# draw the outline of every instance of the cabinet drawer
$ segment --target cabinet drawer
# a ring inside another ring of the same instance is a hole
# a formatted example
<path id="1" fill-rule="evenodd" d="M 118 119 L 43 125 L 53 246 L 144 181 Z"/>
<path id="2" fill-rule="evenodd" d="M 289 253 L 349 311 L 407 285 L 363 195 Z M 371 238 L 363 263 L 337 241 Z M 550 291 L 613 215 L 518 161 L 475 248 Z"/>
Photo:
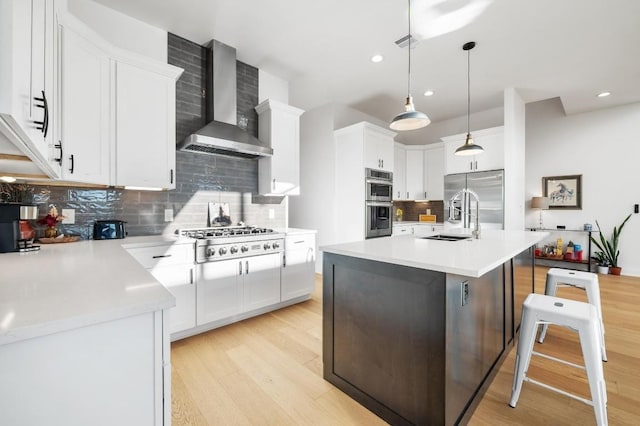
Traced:
<path id="1" fill-rule="evenodd" d="M 167 265 L 185 263 L 195 263 L 195 248 L 193 244 L 174 244 L 172 245 L 164 245 L 148 247 L 134 248 L 126 249 L 143 267 L 148 269 L 158 265 Z"/>
<path id="2" fill-rule="evenodd" d="M 285 251 L 295 250 L 299 250 L 309 248 L 315 249 L 315 234 L 306 234 L 302 235 L 297 235 L 287 236 L 285 239 Z"/>

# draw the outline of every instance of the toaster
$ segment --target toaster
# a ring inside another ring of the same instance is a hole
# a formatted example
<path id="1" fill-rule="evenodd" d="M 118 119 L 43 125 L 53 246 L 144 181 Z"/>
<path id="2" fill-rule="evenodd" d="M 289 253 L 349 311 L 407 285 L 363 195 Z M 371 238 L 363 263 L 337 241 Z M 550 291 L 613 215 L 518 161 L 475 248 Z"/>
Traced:
<path id="1" fill-rule="evenodd" d="M 126 222 L 121 220 L 99 220 L 94 223 L 93 236 L 93 240 L 118 239 L 123 239 L 127 235 L 126 230 Z"/>

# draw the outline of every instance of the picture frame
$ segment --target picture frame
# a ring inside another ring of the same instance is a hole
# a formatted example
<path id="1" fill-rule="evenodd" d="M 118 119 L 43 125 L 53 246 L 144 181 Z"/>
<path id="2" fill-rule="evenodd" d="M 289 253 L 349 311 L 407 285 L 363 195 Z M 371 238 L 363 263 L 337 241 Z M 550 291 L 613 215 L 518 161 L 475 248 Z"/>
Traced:
<path id="1" fill-rule="evenodd" d="M 548 198 L 549 202 L 548 209 L 573 209 L 582 210 L 582 194 L 581 179 L 582 175 L 567 175 L 565 176 L 551 176 L 542 178 L 543 196 Z"/>

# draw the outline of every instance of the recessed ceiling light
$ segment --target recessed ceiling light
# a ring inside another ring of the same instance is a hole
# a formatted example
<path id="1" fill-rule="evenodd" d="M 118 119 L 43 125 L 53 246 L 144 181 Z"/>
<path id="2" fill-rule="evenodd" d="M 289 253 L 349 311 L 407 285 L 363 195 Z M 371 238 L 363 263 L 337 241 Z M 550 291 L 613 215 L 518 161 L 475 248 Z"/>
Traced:
<path id="1" fill-rule="evenodd" d="M 600 93 L 599 94 L 598 92 L 597 97 L 601 98 L 606 97 L 612 94 L 610 93 L 612 92 L 605 91 Z"/>
<path id="2" fill-rule="evenodd" d="M 371 60 L 372 62 L 377 63 L 381 62 L 383 60 L 383 56 L 379 54 L 377 54 L 373 56 L 372 55 Z"/>
<path id="3" fill-rule="evenodd" d="M 432 90 L 428 90 L 424 92 L 424 96 L 433 96 L 435 92 Z"/>

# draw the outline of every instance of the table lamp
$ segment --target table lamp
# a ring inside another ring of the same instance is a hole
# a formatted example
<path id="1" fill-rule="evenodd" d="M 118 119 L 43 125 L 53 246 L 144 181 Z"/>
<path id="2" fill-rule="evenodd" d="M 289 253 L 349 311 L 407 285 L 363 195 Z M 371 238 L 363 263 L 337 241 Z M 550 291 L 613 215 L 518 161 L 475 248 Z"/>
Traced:
<path id="1" fill-rule="evenodd" d="M 531 202 L 531 208 L 534 209 L 538 209 L 540 210 L 539 217 L 539 228 L 543 230 L 542 210 L 548 209 L 549 205 L 549 199 L 546 197 L 532 197 Z"/>

